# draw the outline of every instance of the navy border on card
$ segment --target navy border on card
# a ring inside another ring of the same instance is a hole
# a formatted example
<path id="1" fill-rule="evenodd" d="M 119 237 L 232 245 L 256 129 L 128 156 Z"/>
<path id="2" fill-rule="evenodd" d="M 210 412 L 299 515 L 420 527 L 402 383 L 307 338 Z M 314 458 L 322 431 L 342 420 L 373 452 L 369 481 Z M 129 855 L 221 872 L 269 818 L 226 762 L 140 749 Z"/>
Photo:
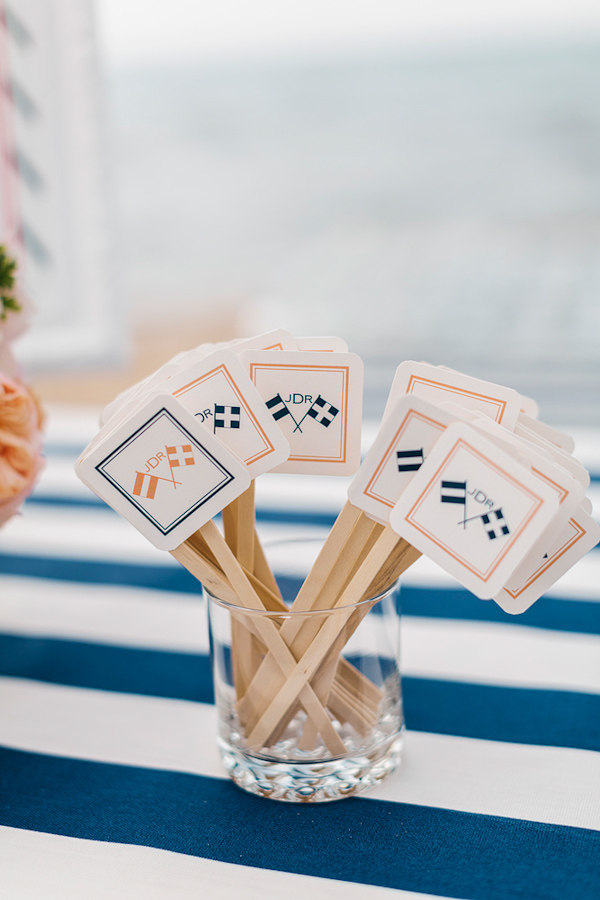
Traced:
<path id="1" fill-rule="evenodd" d="M 221 490 L 234 480 L 234 475 L 207 450 L 164 406 L 124 441 L 103 460 L 95 466 L 96 470 L 149 521 L 164 535 L 168 535 L 172 531 Z M 200 498 L 166 528 L 159 523 L 156 519 L 135 500 L 134 496 L 125 490 L 104 468 L 152 425 L 156 423 L 162 416 L 166 416 L 199 451 L 202 455 L 212 463 L 224 476 L 221 482 Z"/>

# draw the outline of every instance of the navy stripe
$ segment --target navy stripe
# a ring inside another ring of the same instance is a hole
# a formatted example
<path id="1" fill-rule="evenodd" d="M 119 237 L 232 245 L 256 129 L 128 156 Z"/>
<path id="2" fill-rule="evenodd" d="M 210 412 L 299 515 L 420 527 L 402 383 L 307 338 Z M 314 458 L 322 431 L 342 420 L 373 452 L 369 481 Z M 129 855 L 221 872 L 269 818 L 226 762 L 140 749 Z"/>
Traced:
<path id="1" fill-rule="evenodd" d="M 525 689 L 406 677 L 402 678 L 406 726 L 412 730 L 490 740 L 594 750 L 600 750 L 600 695 L 568 691 Z M 103 645 L 72 641 L 0 635 L 0 675 L 30 679 L 56 684 L 209 703 L 213 700 L 212 686 L 208 656 Z"/>
<path id="2" fill-rule="evenodd" d="M 545 689 L 528 689 L 403 677 L 403 695 L 407 728 L 413 730 L 487 740 L 600 751 L 600 695 Z"/>
<path id="3" fill-rule="evenodd" d="M 525 612 L 517 616 L 506 614 L 494 601 L 482 601 L 463 588 L 451 589 L 425 587 L 410 584 L 401 586 L 400 597 L 402 612 L 406 615 L 491 622 L 495 622 L 579 633 L 600 634 L 600 602 L 580 601 L 552 596 L 544 596 Z"/>
<path id="4" fill-rule="evenodd" d="M 209 657 L 201 654 L 189 654 L 141 648 L 121 647 L 60 639 L 36 638 L 0 634 L 0 675 L 76 687 L 208 703 L 213 703 L 213 691 Z"/>
<path id="5" fill-rule="evenodd" d="M 67 559 L 56 557 L 35 556 L 0 553 L 0 574 L 50 579 L 69 582 L 90 583 L 101 585 L 116 585 L 197 594 L 201 592 L 201 588 L 197 580 L 182 567 L 115 562 L 103 560 Z"/>
<path id="6" fill-rule="evenodd" d="M 509 897 L 543 900 L 586 900 L 600 895 L 600 833 L 591 830 L 361 798 L 316 806 L 278 803 L 251 796 L 224 779 L 70 759 L 0 748 L 0 820 L 3 825 L 84 839 L 152 847 L 234 864 L 471 900 L 505 900 Z"/>
<path id="7" fill-rule="evenodd" d="M 512 616 L 504 612 L 492 601 L 481 601 L 465 589 L 431 588 L 413 585 L 403 585 L 401 589 L 401 603 L 404 614 L 414 616 L 504 623 L 579 633 L 600 634 L 600 603 L 545 596 L 522 615 Z M 0 575 L 13 575 L 87 584 L 116 585 L 190 594 L 200 594 L 200 585 L 183 567 L 140 564 L 101 560 L 72 559 L 0 553 Z M 282 577 L 278 579 L 284 596 L 294 596 L 300 586 L 297 580 Z"/>

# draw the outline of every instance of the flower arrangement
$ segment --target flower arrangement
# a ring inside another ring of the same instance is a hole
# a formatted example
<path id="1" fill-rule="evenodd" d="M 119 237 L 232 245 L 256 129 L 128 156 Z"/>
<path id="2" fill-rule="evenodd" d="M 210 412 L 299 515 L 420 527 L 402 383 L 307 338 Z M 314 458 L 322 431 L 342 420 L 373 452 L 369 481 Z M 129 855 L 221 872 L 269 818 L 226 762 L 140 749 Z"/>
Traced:
<path id="1" fill-rule="evenodd" d="M 42 447 L 42 432 L 44 417 L 40 404 L 31 389 L 25 384 L 11 344 L 26 329 L 28 318 L 26 304 L 19 292 L 17 284 L 17 262 L 8 253 L 5 247 L 0 244 L 0 527 L 18 511 L 31 491 L 43 466 Z"/>

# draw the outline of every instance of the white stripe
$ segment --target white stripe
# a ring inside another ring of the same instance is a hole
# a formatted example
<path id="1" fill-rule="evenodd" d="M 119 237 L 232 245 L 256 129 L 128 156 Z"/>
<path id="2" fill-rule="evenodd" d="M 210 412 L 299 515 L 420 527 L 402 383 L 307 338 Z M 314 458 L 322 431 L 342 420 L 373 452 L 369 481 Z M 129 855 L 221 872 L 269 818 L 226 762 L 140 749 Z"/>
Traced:
<path id="1" fill-rule="evenodd" d="M 44 684 L 0 677 L 0 744 L 30 751 L 97 761 L 223 777 L 216 745 L 216 710 L 212 705 Z"/>
<path id="2" fill-rule="evenodd" d="M 60 510 L 52 506 L 30 505 L 24 514 L 9 520 L 3 528 L 2 552 L 62 558 L 101 559 L 176 565 L 175 561 L 167 554 L 156 549 L 127 522 L 107 509 L 67 508 Z"/>
<path id="3" fill-rule="evenodd" d="M 205 606 L 199 596 L 114 586 L 83 585 L 57 581 L 22 578 L 1 578 L 0 583 L 0 632 L 34 636 L 41 636 L 185 652 L 209 652 Z"/>
<path id="4" fill-rule="evenodd" d="M 266 509 L 279 509 L 283 506 L 292 510 L 319 512 L 328 512 L 335 516 L 344 504 L 350 479 L 329 477 L 303 476 L 300 480 L 297 476 L 264 474 L 257 482 L 257 506 Z M 94 499 L 94 495 L 77 477 L 74 470 L 75 458 L 62 454 L 50 455 L 34 492 L 41 496 Z"/>
<path id="5" fill-rule="evenodd" d="M 402 622 L 402 642 L 401 665 L 403 674 L 487 684 L 583 691 L 600 693 L 600 636 L 537 629 L 519 625 L 404 616 Z M 204 603 L 199 596 L 128 588 L 73 584 L 22 578 L 3 578 L 0 599 L 0 632 L 23 635 L 52 637 L 145 648 L 207 653 L 209 647 Z"/>
<path id="6" fill-rule="evenodd" d="M 550 596 L 557 596 L 576 600 L 600 602 L 600 550 L 595 550 L 590 552 L 582 559 L 546 592 Z M 598 615 L 600 621 L 600 609 Z"/>
<path id="7" fill-rule="evenodd" d="M 404 759 L 398 771 L 367 797 L 578 827 L 600 828 L 600 754 L 581 750 L 513 744 L 408 732 Z M 216 747 L 216 710 L 210 705 L 55 686 L 4 678 L 0 680 L 0 705 L 4 711 L 0 724 L 0 744 L 30 751 L 98 761 L 224 777 Z"/>
<path id="8" fill-rule="evenodd" d="M 126 900 L 196 900 L 203 896 L 215 900 L 261 900 L 284 897 L 290 900 L 364 900 L 368 897 L 395 900 L 437 900 L 434 895 L 404 891 L 231 864 L 147 847 L 93 841 L 10 828 L 0 826 L 0 866 L 3 895 L 9 900 L 112 900 L 119 898 Z"/>
<path id="9" fill-rule="evenodd" d="M 478 814 L 511 817 L 560 825 L 600 829 L 600 754 L 590 751 L 507 743 L 416 732 L 407 732 L 403 763 L 389 780 L 367 795 L 372 798 L 459 810 Z"/>
<path id="10" fill-rule="evenodd" d="M 127 522 L 107 509 L 83 509 L 37 505 L 29 505 L 24 515 L 14 517 L 2 528 L 2 553 L 11 554 L 138 563 L 178 566 L 169 554 L 157 550 Z M 600 601 L 600 552 L 594 551 L 581 560 L 548 591 L 548 595 L 583 600 Z M 443 588 L 459 587 L 455 581 L 429 559 L 422 557 L 402 576 L 405 584 L 428 585 Z M 262 540 L 315 536 L 325 537 L 329 529 L 320 526 L 259 522 L 259 531 Z M 506 617 L 511 621 L 518 621 L 512 617 Z"/>
<path id="11" fill-rule="evenodd" d="M 2 553 L 10 554 L 137 563 L 178 566 L 169 554 L 156 549 L 127 522 L 107 509 L 101 508 L 97 510 L 30 505 L 24 515 L 14 517 L 2 529 Z M 548 591 L 548 595 L 600 602 L 600 552 L 596 551 L 589 554 L 564 576 Z M 453 579 L 427 558 L 422 557 L 402 576 L 405 584 L 428 585 L 443 588 L 459 587 Z M 262 540 L 316 536 L 325 537 L 329 530 L 319 526 L 260 522 L 259 531 Z M 517 621 L 516 617 L 506 617 L 510 621 Z"/>
<path id="12" fill-rule="evenodd" d="M 569 599 L 600 602 L 600 551 L 593 551 L 581 560 L 547 591 L 547 595 L 558 597 L 568 602 Z M 430 586 L 443 589 L 454 588 L 463 590 L 460 585 L 431 560 L 422 556 L 402 575 L 402 583 L 421 587 Z M 506 622 L 519 623 L 519 617 L 506 614 Z M 448 608 L 451 612 L 451 597 L 448 598 Z M 600 606 L 597 614 L 600 622 Z M 481 603 L 492 602 L 480 600 Z M 543 603 L 543 598 L 537 602 Z"/>
<path id="13" fill-rule="evenodd" d="M 153 547 L 133 526 L 107 508 L 100 509 L 57 507 L 41 505 L 29 505 L 23 515 L 14 517 L 3 526 L 1 552 L 7 554 L 42 556 L 61 558 L 98 560 L 179 566 L 170 555 Z M 310 534 L 325 537 L 327 530 L 322 527 L 275 523 L 265 523 L 260 529 L 261 538 L 281 540 Z"/>
<path id="14" fill-rule="evenodd" d="M 45 403 L 45 410 L 47 414 L 46 439 L 50 445 L 72 445 L 74 449 L 83 448 L 99 430 L 98 423 L 101 407 L 87 404 L 78 405 L 74 404 Z M 563 426 L 557 425 L 559 429 L 571 435 L 575 441 L 574 456 L 578 459 L 591 471 L 596 472 L 600 471 L 599 430 L 594 428 Z M 365 418 L 362 429 L 362 453 L 367 453 L 377 433 L 379 422 Z"/>
<path id="15" fill-rule="evenodd" d="M 74 470 L 75 457 L 70 456 L 62 455 L 52 455 L 48 457 L 46 466 L 42 472 L 35 489 L 34 495 L 71 499 L 77 499 L 94 500 L 94 495 L 87 486 L 76 477 Z"/>
<path id="16" fill-rule="evenodd" d="M 600 467 L 599 432 L 598 428 L 590 428 L 578 427 L 572 428 L 567 426 L 561 429 L 572 435 L 575 442 L 574 456 L 580 460 L 590 471 L 600 472 Z"/>
<path id="17" fill-rule="evenodd" d="M 579 691 L 600 693 L 600 636 L 553 631 L 516 625 L 492 624 L 474 621 L 435 619 L 404 616 L 402 623 L 402 641 L 401 668 L 404 675 L 464 681 L 472 683 Z"/>
<path id="18" fill-rule="evenodd" d="M 587 498 L 592 502 L 592 508 L 591 515 L 596 521 L 600 521 L 600 486 L 597 482 L 593 482 L 587 487 L 586 492 Z M 595 474 L 600 474 L 600 464 L 595 469 Z"/>
<path id="19" fill-rule="evenodd" d="M 44 403 L 46 415 L 45 436 L 47 442 L 51 444 L 70 445 L 83 448 L 99 430 L 99 417 L 102 407 L 89 404 L 75 405 L 77 404 Z"/>

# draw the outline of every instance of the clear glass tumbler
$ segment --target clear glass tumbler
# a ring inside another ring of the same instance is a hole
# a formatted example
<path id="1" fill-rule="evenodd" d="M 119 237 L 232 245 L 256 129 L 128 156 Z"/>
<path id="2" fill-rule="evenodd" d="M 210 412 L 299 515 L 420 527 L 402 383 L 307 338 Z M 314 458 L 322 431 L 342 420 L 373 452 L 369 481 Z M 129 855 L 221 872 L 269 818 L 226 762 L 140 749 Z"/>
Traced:
<path id="1" fill-rule="evenodd" d="M 236 784 L 254 794 L 283 801 L 316 802 L 335 800 L 368 790 L 395 769 L 401 759 L 403 720 L 399 651 L 400 625 L 399 589 L 397 583 L 384 593 L 352 605 L 297 611 L 291 608 L 295 593 L 319 547 L 315 541 L 285 541 L 272 546 L 269 554 L 284 598 L 269 609 L 254 611 L 227 602 L 205 591 L 208 609 L 212 665 L 219 729 L 218 743 L 225 768 Z"/>

